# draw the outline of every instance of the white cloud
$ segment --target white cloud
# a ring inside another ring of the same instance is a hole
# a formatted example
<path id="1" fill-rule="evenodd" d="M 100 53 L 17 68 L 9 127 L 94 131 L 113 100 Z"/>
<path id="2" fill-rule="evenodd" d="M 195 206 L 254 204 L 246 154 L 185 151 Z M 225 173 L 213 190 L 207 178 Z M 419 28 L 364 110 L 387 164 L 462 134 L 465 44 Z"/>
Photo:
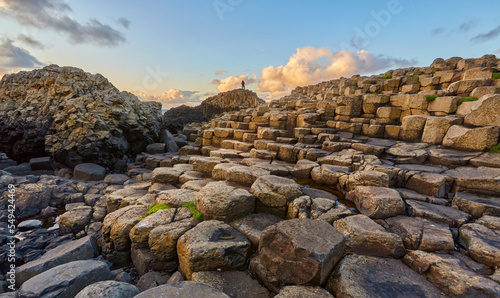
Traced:
<path id="1" fill-rule="evenodd" d="M 347 50 L 332 53 L 329 49 L 323 48 L 303 47 L 305 48 L 298 48 L 296 53 L 292 55 L 286 65 L 281 65 L 277 67 L 269 66 L 263 69 L 257 91 L 264 92 L 269 92 L 274 98 L 287 93 L 297 86 L 301 86 L 315 84 L 325 80 L 330 80 L 342 77 L 349 77 L 356 74 L 368 74 L 394 67 L 403 67 L 413 65 L 417 63 L 416 59 L 410 60 L 393 58 L 375 54 L 365 51 L 354 52 Z"/>
<path id="2" fill-rule="evenodd" d="M 216 71 L 215 74 L 217 76 L 223 75 L 224 72 L 226 72 L 222 69 L 220 69 Z"/>
<path id="3" fill-rule="evenodd" d="M 0 75 L 1 75 L 18 71 L 25 69 L 31 69 L 41 67 L 45 65 L 33 56 L 26 50 L 15 45 L 14 44 L 13 40 L 6 38 L 2 39 L 4 40 L 0 40 Z"/>
<path id="4" fill-rule="evenodd" d="M 256 75 L 252 73 L 250 76 L 248 75 L 233 76 L 227 77 L 221 80 L 213 80 L 212 83 L 218 85 L 217 90 L 220 92 L 224 92 L 239 88 L 241 88 L 241 81 L 245 81 L 246 86 L 258 82 L 258 79 Z"/>
<path id="5" fill-rule="evenodd" d="M 76 21 L 70 13 L 72 10 L 65 0 L 0 0 L 0 14 L 9 17 L 14 18 L 20 25 L 37 28 L 46 28 L 65 35 L 68 37 L 69 41 L 75 44 L 86 43 L 96 44 L 100 46 L 106 46 L 113 47 L 125 42 L 126 40 L 123 34 L 110 26 L 102 23 L 95 19 L 91 19 L 84 24 Z M 121 25 L 125 26 L 123 21 Z"/>
<path id="6" fill-rule="evenodd" d="M 162 109 L 168 109 L 184 104 L 190 106 L 195 106 L 201 103 L 201 98 L 205 94 L 201 94 L 197 91 L 184 91 L 177 89 L 170 89 L 169 91 L 165 92 L 160 95 L 153 95 L 142 93 L 135 93 L 141 100 L 148 101 L 156 101 L 162 103 Z"/>

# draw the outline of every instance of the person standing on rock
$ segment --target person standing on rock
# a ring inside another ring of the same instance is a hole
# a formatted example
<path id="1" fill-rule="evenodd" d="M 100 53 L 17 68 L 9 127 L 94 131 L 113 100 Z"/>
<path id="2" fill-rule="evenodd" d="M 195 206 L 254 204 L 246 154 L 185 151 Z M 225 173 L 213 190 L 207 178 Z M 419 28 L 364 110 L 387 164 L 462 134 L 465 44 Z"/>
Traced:
<path id="1" fill-rule="evenodd" d="M 246 81 L 242 80 L 241 85 L 242 85 L 242 89 L 245 89 L 245 82 Z"/>

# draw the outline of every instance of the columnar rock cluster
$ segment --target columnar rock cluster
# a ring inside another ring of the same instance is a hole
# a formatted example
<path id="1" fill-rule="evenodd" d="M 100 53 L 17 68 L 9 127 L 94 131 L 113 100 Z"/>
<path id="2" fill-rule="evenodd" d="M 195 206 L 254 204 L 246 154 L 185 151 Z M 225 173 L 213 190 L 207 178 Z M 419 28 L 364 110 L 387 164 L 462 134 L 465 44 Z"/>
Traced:
<path id="1" fill-rule="evenodd" d="M 0 82 L 0 151 L 17 161 L 26 161 L 31 158 L 50 155 L 59 165 L 73 167 L 80 163 L 91 161 L 105 166 L 112 167 L 125 156 L 132 157 L 143 151 L 148 144 L 158 141 L 161 124 L 160 105 L 156 103 L 147 103 L 139 101 L 134 95 L 126 92 L 120 92 L 102 75 L 93 75 L 76 68 L 51 65 L 42 69 L 4 76 Z"/>
<path id="2" fill-rule="evenodd" d="M 52 176 L 18 177 L 6 174 L 0 177 L 0 190 L 5 191 L 9 183 L 16 185 L 19 195 L 19 218 L 28 219 L 49 211 L 51 206 L 66 206 L 58 222 L 60 235 L 44 242 L 35 237 L 45 229 L 20 230 L 25 248 L 21 253 L 18 295 L 30 297 L 63 293 L 67 296 L 88 297 L 100 293 L 101 297 L 111 297 L 114 288 L 123 297 L 494 297 L 500 296 L 500 153 L 483 151 L 497 144 L 499 126 L 493 121 L 487 126 L 478 125 L 477 118 L 496 119 L 500 111 L 492 108 L 498 101 L 498 92 L 490 88 L 466 114 L 429 112 L 428 107 L 443 96 L 428 100 L 425 94 L 426 108 L 418 108 L 409 103 L 422 94 L 400 94 L 399 86 L 380 94 L 354 95 L 364 92 L 365 84 L 356 85 L 328 98 L 320 95 L 338 87 L 307 87 L 269 105 L 224 113 L 207 123 L 187 125 L 183 130 L 187 143 L 176 153 L 167 153 L 154 143 L 127 165 L 126 174 L 105 174 L 101 169 L 89 164 L 75 168 L 74 176 L 87 182 Z M 487 71 L 499 61 L 491 56 L 473 60 L 452 59 L 435 61 L 428 74 L 467 69 L 457 83 L 469 80 L 470 73 Z M 453 121 L 449 127 L 437 122 L 443 139 L 437 143 L 424 139 L 432 121 Z M 453 128 L 470 130 L 470 135 L 459 137 L 458 146 L 449 146 L 443 141 L 457 135 Z M 392 77 L 401 76 L 399 84 L 413 72 L 425 72 L 424 68 L 391 71 Z M 372 78 L 367 91 L 380 92 L 375 86 L 385 86 L 382 76 Z M 485 138 L 489 143 L 474 147 L 481 139 L 481 130 L 497 133 Z M 338 81 L 340 85 L 368 78 L 355 77 Z M 37 241 L 43 242 L 35 257 L 30 249 Z M 449 91 L 455 82 L 435 84 Z M 402 99 L 405 105 L 393 106 L 393 97 Z M 492 73 L 487 88 L 497 84 Z M 372 114 L 363 112 L 373 103 Z M 78 241 L 59 242 L 74 236 Z M 399 110 L 398 117 L 391 116 L 394 109 Z M 24 229 L 33 223 L 25 222 Z"/>

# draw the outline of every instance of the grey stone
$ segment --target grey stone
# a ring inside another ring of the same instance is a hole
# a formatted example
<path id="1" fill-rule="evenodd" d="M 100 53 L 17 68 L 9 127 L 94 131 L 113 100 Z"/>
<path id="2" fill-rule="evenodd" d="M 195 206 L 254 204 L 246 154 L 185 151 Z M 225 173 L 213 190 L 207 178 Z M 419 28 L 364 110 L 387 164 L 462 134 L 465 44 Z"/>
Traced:
<path id="1" fill-rule="evenodd" d="M 75 298 L 87 298 L 91 297 L 110 298 L 132 298 L 140 293 L 139 289 L 135 286 L 131 284 L 123 282 L 113 281 L 102 281 L 90 285 L 86 287 L 75 296 Z"/>
<path id="2" fill-rule="evenodd" d="M 101 166 L 96 164 L 90 163 L 84 163 L 76 166 L 74 169 L 73 175 L 74 179 L 87 181 L 102 180 L 104 179 L 106 170 Z"/>
<path id="3" fill-rule="evenodd" d="M 134 296 L 137 298 L 166 297 L 171 298 L 187 298 L 185 297 L 194 298 L 227 298 L 231 297 L 205 284 L 196 282 L 188 281 L 182 281 L 182 282 L 155 287 L 139 294 L 140 295 Z"/>

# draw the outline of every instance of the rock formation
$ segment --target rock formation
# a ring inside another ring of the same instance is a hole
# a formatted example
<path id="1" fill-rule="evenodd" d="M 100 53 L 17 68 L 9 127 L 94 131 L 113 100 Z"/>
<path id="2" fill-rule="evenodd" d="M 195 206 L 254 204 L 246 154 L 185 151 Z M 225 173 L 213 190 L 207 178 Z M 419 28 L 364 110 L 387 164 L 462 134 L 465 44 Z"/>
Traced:
<path id="1" fill-rule="evenodd" d="M 96 162 L 110 168 L 125 155 L 132 156 L 143 151 L 146 146 L 159 138 L 161 122 L 160 115 L 161 106 L 157 103 L 146 103 L 139 101 L 133 94 L 118 91 L 106 78 L 99 74 L 93 75 L 76 68 L 51 65 L 41 69 L 4 76 L 0 82 L 0 150 L 17 161 L 26 161 L 34 157 L 50 155 L 57 162 L 71 167 L 84 162 Z"/>
<path id="2" fill-rule="evenodd" d="M 184 105 L 168 110 L 163 116 L 163 123 L 166 128 L 174 130 L 181 130 L 186 125 L 195 122 L 201 122 L 208 121 L 214 116 L 223 112 L 235 111 L 247 108 L 254 108 L 261 104 L 265 104 L 265 102 L 261 99 L 252 91 L 240 89 L 236 89 L 231 91 L 220 93 L 206 99 L 199 105 L 195 107 L 189 107 Z"/>

